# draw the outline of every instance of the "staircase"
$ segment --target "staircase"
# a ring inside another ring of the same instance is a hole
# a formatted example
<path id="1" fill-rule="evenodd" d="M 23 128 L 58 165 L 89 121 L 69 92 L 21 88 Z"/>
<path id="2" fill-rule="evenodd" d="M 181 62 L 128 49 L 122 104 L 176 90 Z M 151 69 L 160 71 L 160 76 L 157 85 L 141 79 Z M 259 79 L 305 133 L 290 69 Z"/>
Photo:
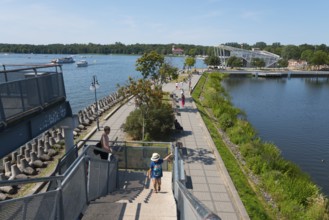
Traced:
<path id="1" fill-rule="evenodd" d="M 161 191 L 157 193 L 153 192 L 153 187 L 145 172 L 122 171 L 119 175 L 120 181 L 120 188 L 116 191 L 106 196 L 91 202 L 84 214 L 83 219 L 87 220 L 110 219 L 124 219 L 128 220 L 133 219 L 151 220 L 158 219 L 165 219 L 172 220 L 177 219 L 176 205 L 171 186 L 172 174 L 171 172 L 163 172 Z"/>

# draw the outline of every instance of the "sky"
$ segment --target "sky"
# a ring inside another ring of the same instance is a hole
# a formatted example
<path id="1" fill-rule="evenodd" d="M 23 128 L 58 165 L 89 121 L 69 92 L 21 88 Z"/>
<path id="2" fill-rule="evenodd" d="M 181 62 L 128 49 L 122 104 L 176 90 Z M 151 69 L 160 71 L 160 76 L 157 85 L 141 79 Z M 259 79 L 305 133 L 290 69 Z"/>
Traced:
<path id="1" fill-rule="evenodd" d="M 208 46 L 214 46 L 230 42 L 245 43 L 252 45 L 258 42 L 264 42 L 269 45 L 279 42 L 283 45 L 293 45 L 308 44 L 315 45 L 324 44 L 329 45 L 329 0 L 199 0 L 51 0 L 0 0 L 0 43 L 45 45 L 57 43 L 66 44 L 78 43 L 113 44 L 117 41 L 127 45 L 139 43 L 144 44 L 190 44 Z"/>

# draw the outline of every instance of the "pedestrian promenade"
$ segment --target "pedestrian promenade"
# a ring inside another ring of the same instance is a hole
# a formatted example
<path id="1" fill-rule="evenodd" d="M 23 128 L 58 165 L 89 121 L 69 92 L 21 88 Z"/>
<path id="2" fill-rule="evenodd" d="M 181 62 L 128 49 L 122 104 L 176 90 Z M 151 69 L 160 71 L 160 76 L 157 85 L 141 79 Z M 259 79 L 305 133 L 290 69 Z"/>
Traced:
<path id="1" fill-rule="evenodd" d="M 172 82 L 164 86 L 163 91 L 174 92 L 179 99 L 179 114 L 175 117 L 184 129 L 184 133 L 177 135 L 177 141 L 181 142 L 186 150 L 184 157 L 184 166 L 187 177 L 187 181 L 186 185 L 190 192 L 206 205 L 211 210 L 223 220 L 250 219 L 241 201 L 222 160 L 198 111 L 195 104 L 190 96 L 187 83 L 183 83 L 183 87 L 185 96 L 185 106 L 182 107 L 180 98 L 181 96 L 181 90 L 176 88 Z M 200 78 L 200 75 L 193 75 L 191 83 L 192 87 L 194 87 Z"/>
<path id="2" fill-rule="evenodd" d="M 185 108 L 179 108 L 179 114 L 175 116 L 184 129 L 184 132 L 176 136 L 176 141 L 181 142 L 186 150 L 184 156 L 184 164 L 187 177 L 187 181 L 186 185 L 190 192 L 195 196 L 223 220 L 250 219 L 240 199 L 224 165 L 216 149 L 208 131 L 188 91 L 188 85 L 183 83 L 185 98 Z M 169 183 L 169 185 L 164 186 L 162 192 L 157 194 L 153 193 L 146 176 L 145 172 L 136 173 L 132 172 L 122 171 L 120 175 L 121 186 L 119 190 L 112 195 L 96 200 L 88 206 L 83 219 L 155 219 L 177 219 L 176 207 L 170 184 L 171 180 L 171 173 L 166 173 L 162 183 Z M 134 101 L 129 101 L 113 113 L 108 120 L 100 121 L 100 131 L 96 131 L 89 139 L 94 140 L 99 140 L 103 131 L 102 127 L 111 126 L 110 140 L 124 141 L 125 137 L 121 127 L 129 113 L 135 109 Z M 162 90 L 175 93 L 177 97 L 181 97 L 180 90 L 176 90 L 175 83 L 169 83 L 165 85 Z M 193 88 L 199 79 L 200 75 L 193 75 L 191 84 Z M 154 211 L 158 216 L 151 215 Z"/>

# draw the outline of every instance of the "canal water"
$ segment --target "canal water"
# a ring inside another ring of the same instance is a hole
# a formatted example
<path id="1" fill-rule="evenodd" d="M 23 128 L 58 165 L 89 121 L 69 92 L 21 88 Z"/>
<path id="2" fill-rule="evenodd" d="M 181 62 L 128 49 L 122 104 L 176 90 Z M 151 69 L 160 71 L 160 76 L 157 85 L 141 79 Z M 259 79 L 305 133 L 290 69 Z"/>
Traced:
<path id="1" fill-rule="evenodd" d="M 302 170 L 308 173 L 316 184 L 321 187 L 325 194 L 329 196 L 329 93 L 329 79 L 325 78 L 293 78 L 289 79 L 285 78 L 270 79 L 258 78 L 230 78 L 225 80 L 223 84 L 227 92 L 230 94 L 233 104 L 245 112 L 248 120 L 257 131 L 262 140 L 275 143 L 281 151 L 283 157 L 299 165 Z"/>

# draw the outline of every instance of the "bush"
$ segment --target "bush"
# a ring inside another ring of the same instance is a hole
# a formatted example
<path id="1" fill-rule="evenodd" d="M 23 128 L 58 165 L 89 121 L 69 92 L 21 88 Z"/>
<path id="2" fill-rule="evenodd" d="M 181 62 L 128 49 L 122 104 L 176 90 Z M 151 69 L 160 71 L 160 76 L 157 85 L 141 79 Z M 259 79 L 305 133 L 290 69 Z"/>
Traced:
<path id="1" fill-rule="evenodd" d="M 159 107 L 152 106 L 148 108 L 145 106 L 141 108 L 146 110 L 144 110 L 144 140 L 166 140 L 170 136 L 172 129 L 174 121 L 174 115 L 171 106 L 167 104 L 164 104 Z M 137 109 L 131 113 L 127 118 L 124 127 L 124 131 L 128 133 L 135 140 L 141 140 L 143 135 L 143 115 L 141 109 Z"/>
<path id="2" fill-rule="evenodd" d="M 222 114 L 219 118 L 219 122 L 221 127 L 224 131 L 228 128 L 232 127 L 234 124 L 234 119 L 227 113 Z"/>
<path id="3" fill-rule="evenodd" d="M 134 140 L 141 140 L 142 138 L 142 131 L 143 127 L 142 114 L 140 109 L 136 109 L 135 111 L 131 112 L 129 116 L 126 119 L 126 121 L 124 125 L 124 131 L 128 133 Z"/>

